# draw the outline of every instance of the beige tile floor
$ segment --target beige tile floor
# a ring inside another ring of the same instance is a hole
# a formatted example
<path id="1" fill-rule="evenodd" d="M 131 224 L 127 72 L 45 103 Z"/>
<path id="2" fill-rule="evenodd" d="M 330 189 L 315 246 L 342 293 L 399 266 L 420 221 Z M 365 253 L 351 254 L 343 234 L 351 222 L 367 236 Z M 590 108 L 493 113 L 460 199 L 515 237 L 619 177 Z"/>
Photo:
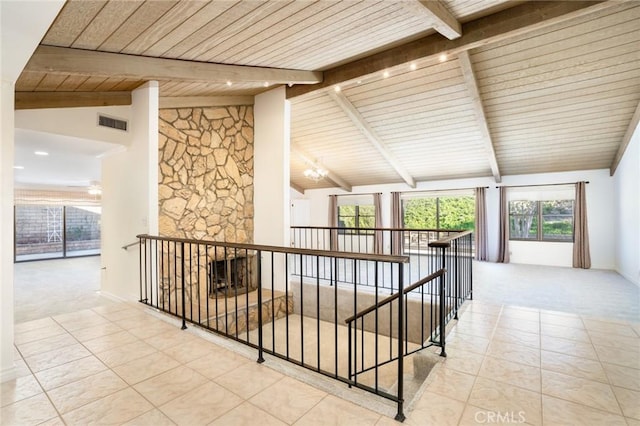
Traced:
<path id="1" fill-rule="evenodd" d="M 391 425 L 399 423 L 378 413 L 378 400 L 372 396 L 359 406 L 271 368 L 278 360 L 269 359 L 262 365 L 229 345 L 219 345 L 190 330 L 186 332 L 148 312 L 140 305 L 117 303 L 17 324 L 15 356 L 19 378 L 2 384 L 0 425 L 85 425 L 89 424 L 178 425 Z M 425 384 L 424 392 L 407 416 L 406 425 L 452 425 L 512 423 L 539 425 L 640 425 L 640 324 L 622 320 L 608 321 L 587 316 L 470 301 L 448 336 L 447 358 L 436 366 Z"/>

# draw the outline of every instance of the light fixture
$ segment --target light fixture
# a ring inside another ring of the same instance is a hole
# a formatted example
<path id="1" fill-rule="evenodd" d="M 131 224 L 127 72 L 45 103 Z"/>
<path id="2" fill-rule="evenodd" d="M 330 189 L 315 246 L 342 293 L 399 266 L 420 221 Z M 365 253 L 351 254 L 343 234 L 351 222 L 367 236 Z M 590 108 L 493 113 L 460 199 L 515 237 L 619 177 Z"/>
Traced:
<path id="1" fill-rule="evenodd" d="M 24 168 L 24 166 L 16 165 L 14 165 L 13 168 L 17 170 L 23 170 Z"/>
<path id="2" fill-rule="evenodd" d="M 410 66 L 410 70 L 415 71 L 417 69 L 417 65 L 415 63 L 411 63 Z"/>
<path id="3" fill-rule="evenodd" d="M 99 183 L 95 181 L 92 181 L 90 187 L 89 185 L 88 192 L 89 194 L 94 196 L 101 195 L 102 193 L 101 187 Z"/>
<path id="4" fill-rule="evenodd" d="M 327 176 L 328 172 L 320 167 L 315 166 L 313 167 L 305 170 L 304 172 L 304 176 L 309 179 L 315 182 L 317 182 L 321 180 L 325 177 Z"/>
<path id="5" fill-rule="evenodd" d="M 383 77 L 386 78 L 388 78 L 390 75 L 389 71 L 385 70 L 383 73 Z"/>
<path id="6" fill-rule="evenodd" d="M 447 55 L 445 53 L 441 53 L 443 54 L 439 55 L 439 61 L 441 62 L 445 62 L 447 59 Z"/>
<path id="7" fill-rule="evenodd" d="M 47 156 L 49 155 L 48 152 L 42 151 L 35 151 L 34 154 L 40 156 Z"/>
<path id="8" fill-rule="evenodd" d="M 264 82 L 264 87 L 269 87 L 270 83 L 269 85 L 269 82 Z"/>
<path id="9" fill-rule="evenodd" d="M 233 83 L 231 81 L 228 81 L 226 82 L 227 86 L 230 86 L 228 87 L 232 86 Z"/>
<path id="10" fill-rule="evenodd" d="M 341 90 L 340 86 L 339 85 L 335 85 L 337 86 L 334 86 L 334 91 L 336 92 L 340 92 Z"/>

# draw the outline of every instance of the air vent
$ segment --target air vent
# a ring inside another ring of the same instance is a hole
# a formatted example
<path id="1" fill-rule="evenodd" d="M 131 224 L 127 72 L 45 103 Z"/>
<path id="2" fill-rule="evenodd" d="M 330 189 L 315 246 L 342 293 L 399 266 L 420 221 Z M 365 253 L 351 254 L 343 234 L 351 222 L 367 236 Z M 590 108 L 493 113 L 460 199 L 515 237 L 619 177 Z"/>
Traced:
<path id="1" fill-rule="evenodd" d="M 124 131 L 127 131 L 128 126 L 128 122 L 124 120 L 114 118 L 102 115 L 98 115 L 98 125 L 100 126 L 107 127 Z"/>

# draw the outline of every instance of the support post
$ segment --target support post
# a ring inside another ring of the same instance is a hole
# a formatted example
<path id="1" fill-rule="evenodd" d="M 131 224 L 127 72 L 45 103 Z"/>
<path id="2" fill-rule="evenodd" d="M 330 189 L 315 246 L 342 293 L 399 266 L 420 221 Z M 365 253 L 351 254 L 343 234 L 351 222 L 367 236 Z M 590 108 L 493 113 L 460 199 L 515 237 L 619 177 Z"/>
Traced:
<path id="1" fill-rule="evenodd" d="M 403 269 L 404 269 L 402 264 L 398 263 L 398 287 L 399 291 L 398 304 L 398 360 L 397 383 L 398 383 L 397 392 L 398 401 L 397 406 L 397 413 L 394 419 L 401 422 L 405 420 L 405 417 L 403 411 L 403 394 L 404 388 L 403 384 L 404 370 L 404 328 L 404 302 L 405 298 L 404 296 Z"/>
<path id="2" fill-rule="evenodd" d="M 445 302 L 446 304 L 445 291 L 446 286 L 445 283 L 445 272 L 441 275 L 439 280 L 440 284 L 439 289 L 440 301 L 439 320 L 440 336 L 441 352 L 439 356 L 446 357 L 445 342 L 446 327 L 445 320 Z M 442 247 L 442 269 L 445 269 L 445 252 L 446 248 Z"/>
<path id="3" fill-rule="evenodd" d="M 186 322 L 185 312 L 186 308 L 185 297 L 185 282 L 186 284 L 185 275 L 185 266 L 184 268 L 185 261 L 184 242 L 181 242 L 181 276 L 182 288 L 181 292 L 182 296 L 182 303 L 181 301 L 182 309 L 182 325 L 181 329 L 183 330 L 187 329 Z"/>
<path id="4" fill-rule="evenodd" d="M 257 363 L 262 363 L 265 361 L 263 355 L 263 322 L 262 317 L 263 313 L 262 298 L 262 263 L 261 258 L 262 252 L 260 249 L 257 253 L 257 277 L 258 283 L 257 287 L 258 309 L 258 356 Z M 272 317 L 272 322 L 274 319 Z"/>

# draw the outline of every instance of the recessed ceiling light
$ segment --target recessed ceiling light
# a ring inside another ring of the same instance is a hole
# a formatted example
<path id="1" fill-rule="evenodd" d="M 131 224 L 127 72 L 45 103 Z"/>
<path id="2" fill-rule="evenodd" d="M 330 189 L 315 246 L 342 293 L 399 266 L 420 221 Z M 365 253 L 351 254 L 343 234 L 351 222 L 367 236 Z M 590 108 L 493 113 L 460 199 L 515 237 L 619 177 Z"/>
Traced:
<path id="1" fill-rule="evenodd" d="M 48 152 L 42 151 L 35 151 L 34 154 L 40 156 L 48 156 L 49 154 Z"/>
<path id="2" fill-rule="evenodd" d="M 15 169 L 20 170 L 24 169 L 24 166 L 23 166 L 16 165 L 12 167 Z"/>
<path id="3" fill-rule="evenodd" d="M 447 55 L 443 53 L 439 57 L 439 61 L 442 62 L 446 61 L 447 59 Z"/>

